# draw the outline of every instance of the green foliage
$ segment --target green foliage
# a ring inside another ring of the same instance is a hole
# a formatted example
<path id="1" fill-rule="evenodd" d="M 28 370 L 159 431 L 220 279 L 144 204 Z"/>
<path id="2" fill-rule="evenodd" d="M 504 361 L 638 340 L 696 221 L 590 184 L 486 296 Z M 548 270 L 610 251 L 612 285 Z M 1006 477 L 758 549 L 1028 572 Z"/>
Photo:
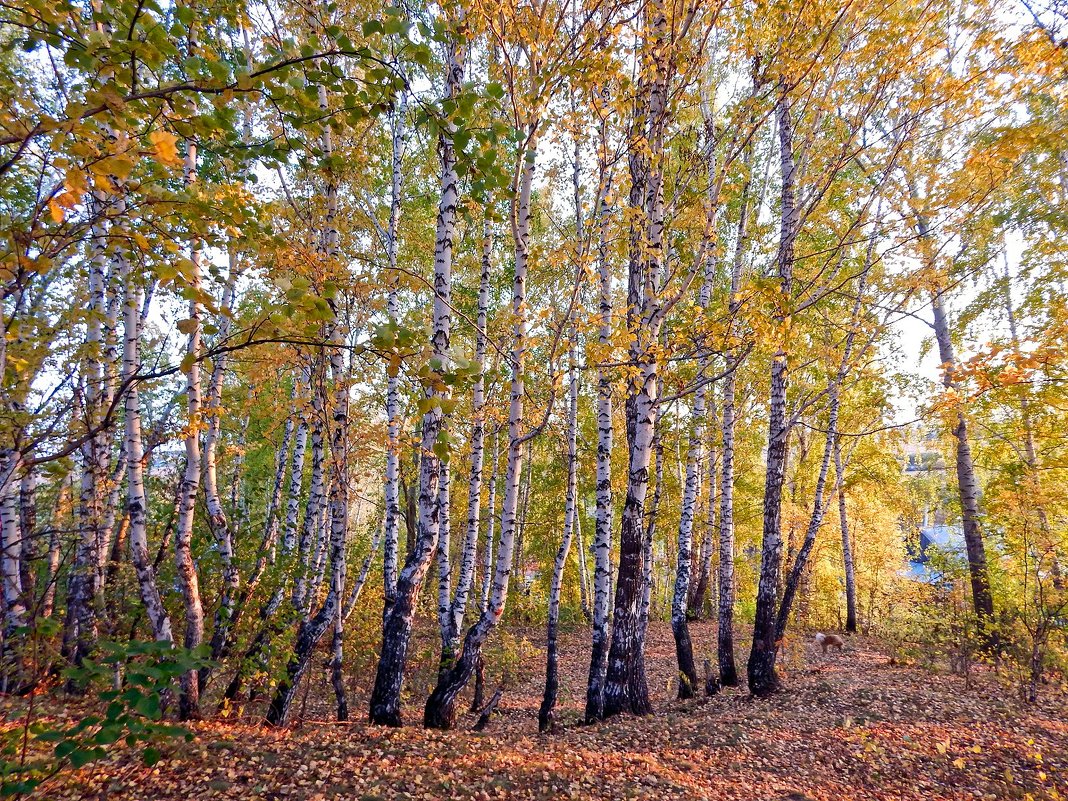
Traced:
<path id="1" fill-rule="evenodd" d="M 29 712 L 18 726 L 5 732 L 0 753 L 0 795 L 19 796 L 30 793 L 43 781 L 68 766 L 77 769 L 103 758 L 117 742 L 131 748 L 140 748 L 143 762 L 150 767 L 161 759 L 156 744 L 175 739 L 192 740 L 193 734 L 183 727 L 165 722 L 164 716 L 175 682 L 182 674 L 209 666 L 203 649 L 190 650 L 159 641 L 135 642 L 125 643 L 100 642 L 98 657 L 64 672 L 69 680 L 84 688 L 108 686 L 122 675 L 121 688 L 98 689 L 96 696 L 103 710 L 86 716 L 69 726 L 42 719 L 36 721 Z"/>

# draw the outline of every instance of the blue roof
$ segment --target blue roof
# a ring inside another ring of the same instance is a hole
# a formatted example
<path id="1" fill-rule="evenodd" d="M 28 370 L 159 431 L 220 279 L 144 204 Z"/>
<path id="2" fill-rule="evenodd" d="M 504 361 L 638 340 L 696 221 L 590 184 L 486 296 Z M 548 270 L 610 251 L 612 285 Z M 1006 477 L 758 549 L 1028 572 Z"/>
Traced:
<path id="1" fill-rule="evenodd" d="M 939 584 L 945 581 L 945 575 L 932 569 L 929 563 L 930 558 L 928 551 L 931 547 L 949 554 L 962 555 L 966 551 L 961 524 L 943 524 L 919 528 L 919 545 L 911 547 L 910 559 L 904 571 L 905 577 L 926 583 Z"/>
<path id="2" fill-rule="evenodd" d="M 937 546 L 940 550 L 953 551 L 964 551 L 965 547 L 962 526 L 958 524 L 945 524 L 923 527 L 919 529 L 921 537 L 920 544 L 921 552 L 932 545 Z"/>

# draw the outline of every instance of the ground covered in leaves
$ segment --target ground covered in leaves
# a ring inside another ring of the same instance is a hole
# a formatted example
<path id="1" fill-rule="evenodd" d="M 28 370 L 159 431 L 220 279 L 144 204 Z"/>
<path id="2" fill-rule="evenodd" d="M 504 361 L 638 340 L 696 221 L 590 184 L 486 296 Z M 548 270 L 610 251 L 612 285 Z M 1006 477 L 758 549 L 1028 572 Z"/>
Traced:
<path id="1" fill-rule="evenodd" d="M 969 679 L 899 661 L 880 643 L 864 638 L 850 639 L 843 654 L 824 657 L 808 644 L 795 641 L 785 659 L 784 691 L 768 700 L 752 700 L 742 688 L 729 689 L 709 700 L 678 702 L 673 699 L 674 650 L 668 625 L 651 626 L 647 668 L 656 713 L 643 719 L 624 718 L 593 726 L 579 726 L 589 652 L 586 629 L 563 636 L 560 729 L 549 737 L 536 734 L 543 652 L 536 631 L 509 633 L 501 712 L 485 733 L 471 733 L 469 716 L 455 733 L 430 732 L 413 725 L 397 730 L 371 728 L 361 721 L 373 672 L 362 668 L 352 672 L 350 701 L 357 723 L 330 724 L 332 693 L 318 670 L 292 730 L 268 730 L 256 724 L 257 710 L 249 707 L 227 720 L 196 723 L 194 742 L 164 746 L 164 761 L 148 769 L 131 752 L 61 775 L 42 788 L 41 797 L 146 801 L 150 799 L 352 799 L 359 801 L 395 799 L 817 799 L 1054 799 L 1068 796 L 1068 709 L 1062 694 L 1050 688 L 1038 706 L 1023 705 L 999 678 L 981 669 Z M 416 724 L 430 671 L 414 677 L 406 715 Z M 694 643 L 713 643 L 715 633 L 707 623 L 693 625 Z M 502 679 L 501 671 L 489 672 L 488 696 Z"/>

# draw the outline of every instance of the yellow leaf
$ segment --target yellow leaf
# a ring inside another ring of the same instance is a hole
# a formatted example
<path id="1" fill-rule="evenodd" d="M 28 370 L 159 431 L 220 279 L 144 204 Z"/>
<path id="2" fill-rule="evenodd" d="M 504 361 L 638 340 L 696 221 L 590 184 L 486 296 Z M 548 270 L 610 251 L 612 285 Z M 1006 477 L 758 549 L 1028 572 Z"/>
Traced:
<path id="1" fill-rule="evenodd" d="M 956 758 L 952 764 L 957 768 L 962 770 L 965 766 L 965 761 L 961 758 Z"/>
<path id="2" fill-rule="evenodd" d="M 181 166 L 182 162 L 177 153 L 176 140 L 176 136 L 167 131 L 158 129 L 149 134 L 149 139 L 153 146 L 155 155 L 158 161 L 167 166 Z"/>
<path id="3" fill-rule="evenodd" d="M 64 187 L 68 193 L 75 195 L 82 194 L 88 191 L 88 183 L 86 174 L 80 170 L 69 170 L 64 177 Z"/>
<path id="4" fill-rule="evenodd" d="M 48 203 L 50 214 L 55 223 L 62 223 L 65 217 L 65 211 L 56 198 L 51 198 Z"/>

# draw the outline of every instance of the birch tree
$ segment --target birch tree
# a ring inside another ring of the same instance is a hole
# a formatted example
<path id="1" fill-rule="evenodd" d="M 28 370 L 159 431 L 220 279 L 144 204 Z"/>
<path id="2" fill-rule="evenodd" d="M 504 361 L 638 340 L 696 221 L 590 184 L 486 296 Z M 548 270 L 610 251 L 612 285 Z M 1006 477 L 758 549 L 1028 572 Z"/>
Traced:
<path id="1" fill-rule="evenodd" d="M 199 298 L 202 267 L 204 256 L 201 241 L 193 240 L 190 251 L 191 270 L 190 285 L 192 296 L 188 306 L 186 357 L 187 363 L 185 388 L 187 415 L 185 437 L 185 466 L 180 486 L 175 542 L 176 565 L 185 613 L 184 648 L 195 649 L 201 644 L 204 634 L 204 617 L 197 573 L 192 551 L 192 544 L 195 506 L 199 490 L 201 469 L 200 429 L 201 421 L 201 393 L 200 370 L 201 348 L 201 306 Z M 191 670 L 181 678 L 180 715 L 184 720 L 199 717 L 200 676 Z M 187 140 L 184 169 L 187 191 L 192 189 L 197 179 L 197 145 L 191 140 Z M 190 50 L 195 49 L 195 41 L 190 31 Z"/>
<path id="2" fill-rule="evenodd" d="M 431 336 L 431 381 L 426 391 L 419 469 L 419 506 L 415 547 L 409 551 L 404 567 L 399 575 L 394 601 L 384 617 L 382 647 L 370 702 L 370 721 L 376 725 L 401 726 L 400 697 L 416 599 L 437 546 L 440 510 L 437 502 L 442 446 L 439 440 L 443 416 L 441 402 L 446 396 L 446 389 L 440 378 L 448 357 L 452 321 L 450 303 L 453 248 L 458 187 L 452 130 L 447 123 L 440 133 L 438 143 L 441 166 L 440 196 L 436 227 L 433 289 L 434 295 Z M 447 46 L 445 91 L 443 96 L 446 101 L 454 101 L 461 91 L 467 51 L 463 9 L 454 9 L 455 16 L 448 20 L 453 32 Z"/>

